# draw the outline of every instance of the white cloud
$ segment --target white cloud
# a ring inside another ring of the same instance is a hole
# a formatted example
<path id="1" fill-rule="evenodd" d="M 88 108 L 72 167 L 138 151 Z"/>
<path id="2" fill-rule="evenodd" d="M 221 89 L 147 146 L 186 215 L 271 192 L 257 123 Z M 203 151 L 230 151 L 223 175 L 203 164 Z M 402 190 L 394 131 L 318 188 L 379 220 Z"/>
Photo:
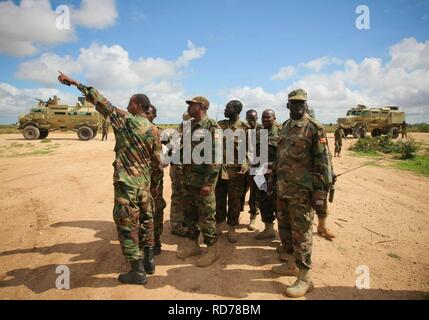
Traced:
<path id="1" fill-rule="evenodd" d="M 188 48 L 188 49 L 183 51 L 181 56 L 177 59 L 176 64 L 180 67 L 184 67 L 188 66 L 189 62 L 193 60 L 201 58 L 206 52 L 206 48 L 202 47 L 195 47 L 195 46 L 189 39 L 187 44 Z"/>
<path id="2" fill-rule="evenodd" d="M 36 53 L 42 48 L 72 41 L 76 39 L 75 26 L 80 25 L 85 27 L 98 28 L 102 28 L 112 25 L 115 21 L 117 14 L 114 0 L 83 0 L 80 8 L 71 10 L 71 26 L 70 30 L 60 30 L 56 28 L 56 21 L 58 16 L 52 8 L 49 0 L 22 0 L 19 5 L 10 0 L 0 2 L 0 53 L 16 56 L 28 56 Z"/>
<path id="3" fill-rule="evenodd" d="M 73 9 L 71 15 L 71 22 L 77 25 L 90 28 L 102 29 L 113 25 L 118 15 L 115 3 L 115 0 L 82 0 L 81 5 L 79 9 Z"/>
<path id="4" fill-rule="evenodd" d="M 44 53 L 39 58 L 22 63 L 15 74 L 16 77 L 20 79 L 25 79 L 39 82 L 45 85 L 54 85 L 58 83 L 57 79 L 58 73 L 57 71 L 60 70 L 67 74 L 78 74 L 81 70 L 80 65 L 76 62 L 72 56 L 68 55 L 61 57 L 52 53 Z"/>
<path id="5" fill-rule="evenodd" d="M 293 75 L 295 74 L 295 68 L 291 66 L 287 66 L 280 69 L 279 72 L 271 77 L 271 80 L 284 80 L 288 79 Z"/>
<path id="6" fill-rule="evenodd" d="M 184 50 L 180 56 L 175 60 L 168 60 L 161 58 L 141 57 L 136 60 L 131 59 L 127 51 L 119 45 L 107 46 L 94 43 L 89 48 L 81 48 L 79 56 L 75 59 L 69 55 L 61 56 L 51 53 L 46 53 L 37 58 L 22 63 L 15 75 L 17 78 L 31 80 L 39 82 L 45 85 L 57 85 L 57 70 L 60 70 L 67 74 L 75 74 L 82 73 L 89 84 L 106 89 L 124 88 L 122 89 L 132 89 L 142 85 L 162 80 L 169 80 L 180 77 L 182 70 L 187 67 L 191 61 L 202 57 L 207 50 L 203 47 L 197 47 L 190 41 L 188 41 L 188 49 Z"/>
<path id="7" fill-rule="evenodd" d="M 243 100 L 245 104 L 262 108 L 274 107 L 287 117 L 283 107 L 287 100 L 287 93 L 296 88 L 302 88 L 308 91 L 309 99 L 309 105 L 315 108 L 317 117 L 324 122 L 335 122 L 337 118 L 344 115 L 347 109 L 359 103 L 373 107 L 387 105 L 397 105 L 407 112 L 407 120 L 411 122 L 429 121 L 429 40 L 425 42 L 419 42 L 412 38 L 406 38 L 389 48 L 390 60 L 385 63 L 379 58 L 366 58 L 359 62 L 352 60 L 345 61 L 334 57 L 322 57 L 309 62 L 298 65 L 298 67 L 305 67 L 315 72 L 304 75 L 300 80 L 291 83 L 285 90 L 274 93 L 267 92 L 262 87 L 252 88 L 246 87 L 233 89 L 225 96 Z M 331 72 L 319 73 L 326 65 L 335 63 L 341 67 Z"/>

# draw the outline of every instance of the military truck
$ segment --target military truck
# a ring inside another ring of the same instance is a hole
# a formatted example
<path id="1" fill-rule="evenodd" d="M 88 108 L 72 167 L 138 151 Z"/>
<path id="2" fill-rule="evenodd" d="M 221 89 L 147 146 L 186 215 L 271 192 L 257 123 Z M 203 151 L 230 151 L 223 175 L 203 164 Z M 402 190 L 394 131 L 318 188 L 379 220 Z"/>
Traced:
<path id="1" fill-rule="evenodd" d="M 24 138 L 28 140 L 44 139 L 48 136 L 49 132 L 57 130 L 64 131 L 71 130 L 77 132 L 78 138 L 85 141 L 91 140 L 96 136 L 102 121 L 102 117 L 96 110 L 94 105 L 89 102 L 83 97 L 79 97 L 76 106 L 63 105 L 59 103 L 60 99 L 55 96 L 46 102 L 38 99 L 39 103 L 32 107 L 28 114 L 19 116 L 18 129 L 22 130 Z"/>
<path id="2" fill-rule="evenodd" d="M 399 106 L 387 106 L 379 108 L 368 108 L 367 106 L 358 104 L 357 107 L 349 109 L 347 112 L 346 117 L 342 118 L 338 118 L 337 122 L 343 129 L 345 136 L 351 134 L 353 137 L 358 138 L 366 136 L 366 132 L 370 132 L 372 137 L 379 136 L 383 134 L 389 134 L 395 139 L 399 136 L 401 124 L 405 121 L 405 113 L 399 110 Z"/>

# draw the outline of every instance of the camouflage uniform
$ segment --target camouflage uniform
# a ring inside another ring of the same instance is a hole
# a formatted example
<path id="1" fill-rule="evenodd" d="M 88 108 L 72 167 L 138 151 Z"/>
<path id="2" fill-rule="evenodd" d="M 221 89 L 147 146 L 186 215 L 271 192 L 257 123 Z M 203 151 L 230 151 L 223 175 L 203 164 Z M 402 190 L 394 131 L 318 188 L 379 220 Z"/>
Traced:
<path id="1" fill-rule="evenodd" d="M 200 232 L 202 233 L 204 239 L 204 243 L 210 246 L 216 243 L 217 239 L 216 230 L 216 221 L 215 217 L 216 203 L 215 193 L 214 191 L 219 173 L 219 165 L 214 164 L 215 154 L 215 139 L 214 131 L 219 127 L 215 121 L 206 116 L 198 122 L 192 121 L 190 132 L 191 137 L 198 129 L 205 129 L 212 133 L 212 164 L 189 164 L 183 163 L 183 212 L 186 225 L 190 238 L 194 240 L 198 239 Z M 210 194 L 206 196 L 201 196 L 200 191 L 203 186 L 212 186 Z M 191 153 L 200 142 L 201 141 L 191 141 Z M 184 136 L 189 133 L 184 132 Z"/>
<path id="2" fill-rule="evenodd" d="M 78 88 L 105 118 L 109 118 L 115 135 L 116 142 L 115 149 L 116 157 L 113 163 L 114 171 L 114 202 L 113 217 L 117 227 L 118 236 L 124 256 L 131 262 L 142 259 L 141 247 L 149 248 L 154 246 L 153 219 L 153 200 L 150 192 L 151 182 L 154 187 L 159 185 L 161 181 L 160 156 L 161 147 L 158 129 L 153 125 L 142 115 L 134 116 L 113 106 L 110 102 L 95 89 L 79 84 Z"/>
<path id="3" fill-rule="evenodd" d="M 108 121 L 107 121 L 103 119 L 102 128 L 102 136 L 101 140 L 104 141 L 102 140 L 107 140 L 109 128 L 109 124 Z"/>
<path id="4" fill-rule="evenodd" d="M 332 181 L 332 176 L 327 145 L 326 135 L 323 126 L 306 114 L 300 121 L 289 120 L 284 123 L 278 144 L 277 159 L 275 167 L 277 202 L 277 215 L 280 236 L 283 246 L 289 254 L 293 254 L 299 268 L 311 268 L 312 234 L 312 226 L 314 215 L 312 207 L 312 199 L 313 193 L 326 198 L 328 187 Z"/>
<path id="5" fill-rule="evenodd" d="M 335 140 L 335 144 L 334 155 L 338 154 L 339 155 L 340 155 L 342 146 L 342 139 L 345 138 L 344 132 L 342 128 L 340 127 L 339 127 L 335 130 L 334 134 Z"/>
<path id="6" fill-rule="evenodd" d="M 156 246 L 161 247 L 160 237 L 163 231 L 163 226 L 164 210 L 166 206 L 166 202 L 163 197 L 163 183 L 164 173 L 161 169 L 161 180 L 159 184 L 153 189 L 156 190 L 156 195 L 154 198 L 154 214 L 153 218 L 154 226 L 154 237 Z M 160 133 L 162 130 L 161 128 L 155 125 Z"/>
<path id="7" fill-rule="evenodd" d="M 241 199 L 245 191 L 245 186 L 246 178 L 244 174 L 239 173 L 243 168 L 247 170 L 248 166 L 247 164 L 238 164 L 238 137 L 234 137 L 234 164 L 226 164 L 226 137 L 224 137 L 223 147 L 223 152 L 224 160 L 220 170 L 219 179 L 216 186 L 216 222 L 221 223 L 227 220 L 227 224 L 231 226 L 237 226 L 239 223 L 239 217 L 241 209 Z M 232 123 L 230 120 L 223 120 L 218 122 L 221 129 L 230 129 L 234 132 L 239 129 L 244 130 L 247 134 L 248 125 L 238 119 Z"/>
<path id="8" fill-rule="evenodd" d="M 184 210 L 183 203 L 183 185 L 182 180 L 183 182 L 182 165 L 172 164 L 171 165 L 169 174 L 171 179 L 171 186 L 172 192 L 171 196 L 170 213 L 170 220 L 172 229 L 181 227 L 184 225 L 183 208 Z"/>
<path id="9" fill-rule="evenodd" d="M 275 219 L 276 215 L 276 197 L 274 193 L 269 195 L 265 191 L 261 190 L 255 185 L 257 196 L 257 200 L 259 204 L 262 220 L 265 223 L 273 223 Z M 268 133 L 268 162 L 275 162 L 277 154 L 277 148 L 279 139 L 279 135 L 281 128 L 281 124 L 274 123 Z M 266 181 L 270 181 L 270 174 L 265 174 Z M 259 141 L 257 143 L 257 150 L 260 150 Z"/>

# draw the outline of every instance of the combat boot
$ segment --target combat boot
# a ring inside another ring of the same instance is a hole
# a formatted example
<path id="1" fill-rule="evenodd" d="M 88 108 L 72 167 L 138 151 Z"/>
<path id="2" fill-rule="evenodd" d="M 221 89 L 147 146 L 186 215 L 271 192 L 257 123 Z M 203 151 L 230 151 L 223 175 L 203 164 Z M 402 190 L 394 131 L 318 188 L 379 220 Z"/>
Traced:
<path id="1" fill-rule="evenodd" d="M 265 223 L 265 229 L 261 232 L 257 234 L 256 233 L 255 239 L 258 240 L 271 239 L 275 238 L 274 227 L 274 223 Z"/>
<path id="2" fill-rule="evenodd" d="M 320 236 L 328 240 L 333 241 L 331 240 L 335 238 L 335 235 L 329 231 L 329 230 L 326 226 L 326 218 L 319 218 L 318 220 L 318 224 L 317 231 Z"/>
<path id="3" fill-rule="evenodd" d="M 154 251 L 154 247 L 144 247 L 144 257 L 143 261 L 144 269 L 147 274 L 151 275 L 155 273 Z"/>
<path id="4" fill-rule="evenodd" d="M 198 242 L 198 239 L 194 240 L 190 240 L 188 241 L 183 249 L 178 251 L 177 253 L 177 257 L 181 259 L 183 259 L 201 254 L 201 249 Z"/>
<path id="5" fill-rule="evenodd" d="M 132 270 L 127 273 L 123 273 L 118 276 L 118 280 L 122 283 L 129 284 L 134 284 L 143 285 L 147 283 L 147 278 L 145 273 L 142 259 L 134 261 L 131 262 L 131 266 Z"/>
<path id="6" fill-rule="evenodd" d="M 224 226 L 224 222 L 218 222 L 220 223 L 216 223 L 216 233 L 218 236 L 222 235 Z"/>
<path id="7" fill-rule="evenodd" d="M 197 264 L 198 267 L 205 267 L 209 266 L 215 262 L 218 258 L 219 256 L 218 254 L 217 243 L 214 244 L 209 246 L 207 246 L 207 253 L 198 259 Z"/>
<path id="8" fill-rule="evenodd" d="M 229 226 L 228 233 L 228 241 L 232 243 L 233 243 L 237 242 L 237 238 L 236 229 L 235 231 L 236 227 L 234 226 Z"/>
<path id="9" fill-rule="evenodd" d="M 271 269 L 273 273 L 284 276 L 298 276 L 299 271 L 296 265 L 295 261 L 295 257 L 292 255 L 286 254 L 286 263 L 282 263 L 281 265 L 273 266 L 272 269 Z"/>
<path id="10" fill-rule="evenodd" d="M 286 294 L 288 297 L 295 298 L 303 297 L 307 292 L 310 292 L 314 289 L 314 285 L 310 277 L 310 269 L 304 268 L 303 269 L 299 269 L 299 274 L 297 279 L 294 284 L 286 289 Z"/>
<path id="11" fill-rule="evenodd" d="M 250 222 L 248 228 L 248 230 L 255 231 L 257 229 L 256 226 L 256 219 L 257 215 L 250 215 Z"/>

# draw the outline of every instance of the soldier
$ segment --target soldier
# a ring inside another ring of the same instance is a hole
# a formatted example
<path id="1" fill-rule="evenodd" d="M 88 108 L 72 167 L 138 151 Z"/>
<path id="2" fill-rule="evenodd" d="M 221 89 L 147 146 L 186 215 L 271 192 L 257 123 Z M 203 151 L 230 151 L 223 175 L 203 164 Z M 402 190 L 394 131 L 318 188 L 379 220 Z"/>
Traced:
<path id="1" fill-rule="evenodd" d="M 332 182 L 332 176 L 325 131 L 320 123 L 306 114 L 307 93 L 303 90 L 299 89 L 289 93 L 287 106 L 290 111 L 290 119 L 284 123 L 280 136 L 277 153 L 277 158 L 274 168 L 276 182 L 277 204 L 277 216 L 281 240 L 289 255 L 287 263 L 272 268 L 273 272 L 281 275 L 298 276 L 294 284 L 286 289 L 286 294 L 291 297 L 301 297 L 314 288 L 310 275 L 312 243 L 312 226 L 314 215 L 313 207 L 317 211 L 324 205 L 329 187 Z"/>
<path id="2" fill-rule="evenodd" d="M 152 194 L 154 201 L 155 208 L 153 217 L 154 229 L 154 239 L 155 243 L 154 248 L 154 255 L 158 255 L 161 253 L 161 249 L 162 245 L 160 240 L 160 236 L 162 235 L 163 230 L 163 226 L 164 210 L 166 206 L 166 202 L 163 197 L 163 182 L 164 174 L 162 169 L 161 172 L 161 182 L 159 183 L 155 193 Z M 146 109 L 145 114 L 146 118 L 153 124 L 154 119 L 157 117 L 157 110 L 155 106 L 151 105 Z M 154 124 L 157 128 L 161 134 L 162 129 L 155 124 Z"/>
<path id="3" fill-rule="evenodd" d="M 260 213 L 259 206 L 257 202 L 257 188 L 253 179 L 255 177 L 247 173 L 246 176 L 246 188 L 245 192 L 242 197 L 241 202 L 242 207 L 241 211 L 243 211 L 244 204 L 247 191 L 250 190 L 249 199 L 249 206 L 250 220 L 248 228 L 249 230 L 254 231 L 256 230 L 256 216 Z M 258 130 L 262 128 L 261 124 L 257 123 L 258 118 L 256 110 L 251 109 L 246 112 L 246 121 L 250 129 L 254 129 Z"/>
<path id="4" fill-rule="evenodd" d="M 404 137 L 407 138 L 407 123 L 404 121 L 406 120 L 404 120 L 401 126 L 401 138 L 403 139 Z"/>
<path id="5" fill-rule="evenodd" d="M 245 191 L 245 175 L 248 170 L 248 163 L 239 164 L 238 151 L 239 137 L 234 136 L 234 161 L 230 164 L 225 161 L 227 153 L 226 149 L 227 145 L 225 132 L 224 134 L 223 152 L 224 160 L 221 169 L 219 179 L 216 186 L 216 214 L 217 234 L 222 234 L 223 225 L 226 219 L 228 226 L 228 240 L 232 243 L 237 242 L 236 228 L 239 223 L 239 219 L 241 203 L 241 198 Z M 242 103 L 237 100 L 231 100 L 226 106 L 224 114 L 228 120 L 221 120 L 218 124 L 222 130 L 230 129 L 234 133 L 238 130 L 243 130 L 243 138 L 246 139 L 248 125 L 239 120 L 239 115 L 242 109 Z"/>
<path id="6" fill-rule="evenodd" d="M 346 138 L 345 137 L 345 135 L 341 125 L 339 124 L 336 129 L 334 133 L 335 141 L 334 157 L 336 157 L 338 155 L 339 158 L 340 156 L 340 155 L 342 147 L 342 139 Z"/>
<path id="7" fill-rule="evenodd" d="M 215 131 L 218 127 L 216 121 L 208 118 L 207 113 L 209 106 L 209 101 L 203 97 L 199 96 L 187 101 L 189 117 L 193 117 L 190 128 L 184 128 L 183 139 L 183 149 L 189 141 L 184 139 L 189 133 L 193 138 L 189 150 L 191 155 L 197 146 L 208 141 L 194 141 L 196 137 L 205 137 L 205 133 L 209 132 L 212 136 L 211 146 L 212 156 L 212 163 L 206 163 L 196 164 L 193 158 L 191 164 L 183 161 L 183 200 L 184 216 L 190 240 L 183 249 L 178 251 L 177 258 L 185 258 L 202 254 L 198 241 L 199 234 L 202 233 L 204 242 L 207 246 L 207 253 L 197 260 L 197 266 L 202 267 L 206 267 L 210 265 L 218 259 L 215 211 L 216 209 L 215 188 L 219 173 L 220 166 L 215 163 L 215 158 L 214 149 L 216 136 Z M 183 158 L 186 155 L 185 148 Z"/>
<path id="8" fill-rule="evenodd" d="M 261 211 L 262 221 L 265 225 L 264 231 L 256 234 L 255 239 L 259 240 L 268 239 L 273 239 L 275 236 L 274 229 L 274 225 L 276 206 L 276 198 L 274 193 L 269 194 L 263 190 L 257 189 L 257 197 L 259 205 Z M 262 123 L 264 129 L 268 130 L 268 160 L 271 165 L 276 159 L 277 151 L 277 147 L 279 139 L 279 134 L 281 129 L 281 125 L 277 124 L 275 112 L 271 109 L 267 109 L 262 114 Z M 265 174 L 265 178 L 268 182 L 269 180 L 270 173 Z M 261 149 L 257 143 L 257 150 Z"/>
<path id="9" fill-rule="evenodd" d="M 109 128 L 109 122 L 105 119 L 103 119 L 102 126 L 102 136 L 101 141 L 106 140 L 107 140 L 108 136 Z"/>
<path id="10" fill-rule="evenodd" d="M 61 72 L 58 80 L 64 84 L 76 86 L 104 117 L 109 119 L 114 131 L 116 142 L 115 150 L 116 156 L 114 163 L 114 190 L 115 200 L 113 215 L 117 228 L 118 236 L 124 256 L 131 265 L 131 271 L 119 275 L 118 279 L 120 282 L 141 285 L 147 282 L 146 273 L 153 274 L 155 270 L 153 251 L 154 242 L 153 229 L 153 201 L 150 188 L 154 193 L 161 180 L 160 157 L 161 144 L 158 129 L 144 117 L 144 113 L 150 105 L 150 100 L 145 94 L 134 94 L 130 99 L 127 112 L 114 106 L 93 87 L 89 87 L 77 82 Z M 144 258 L 142 259 L 142 247 L 144 251 Z"/>
<path id="11" fill-rule="evenodd" d="M 183 214 L 183 178 L 182 165 L 173 163 L 172 162 L 170 168 L 171 188 L 172 190 L 170 208 L 170 215 L 171 233 L 178 236 L 183 237 L 187 237 L 187 230 L 184 219 Z M 182 117 L 182 121 L 188 121 L 190 117 L 186 111 Z M 178 131 L 182 136 L 183 128 L 183 123 L 178 127 Z"/>

